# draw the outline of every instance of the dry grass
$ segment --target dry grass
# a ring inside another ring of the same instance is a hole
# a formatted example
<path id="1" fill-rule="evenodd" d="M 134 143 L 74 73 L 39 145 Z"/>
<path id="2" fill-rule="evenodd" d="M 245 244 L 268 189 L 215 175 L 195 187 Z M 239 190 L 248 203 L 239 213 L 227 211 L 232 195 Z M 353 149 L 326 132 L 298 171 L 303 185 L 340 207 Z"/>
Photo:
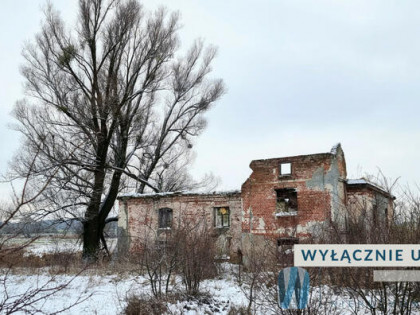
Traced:
<path id="1" fill-rule="evenodd" d="M 167 310 L 167 305 L 165 301 L 160 299 L 152 298 L 143 298 L 134 296 L 130 296 L 127 301 L 127 305 L 124 311 L 124 314 L 129 315 L 159 315 L 165 313 Z"/>
<path id="2" fill-rule="evenodd" d="M 74 252 L 61 252 L 57 251 L 40 255 L 29 254 L 23 250 L 11 251 L 8 255 L 0 255 L 0 270 L 8 270 L 13 274 L 37 274 L 46 272 L 52 275 L 75 275 L 84 270 L 83 274 L 94 275 L 117 275 L 121 278 L 129 277 L 134 273 L 138 274 L 140 267 L 137 260 L 124 260 L 120 261 L 114 260 L 110 257 L 106 256 L 101 257 L 96 263 L 87 265 L 82 258 L 82 254 L 80 251 Z"/>
<path id="3" fill-rule="evenodd" d="M 29 274 L 43 272 L 48 272 L 51 274 L 77 274 L 82 270 L 91 271 L 88 273 L 97 274 L 121 274 L 121 272 L 130 271 L 134 270 L 134 264 L 130 262 L 119 263 L 112 261 L 111 257 L 105 255 L 100 257 L 97 263 L 88 265 L 82 260 L 81 247 L 75 236 L 70 237 L 44 236 L 30 239 L 19 237 L 10 237 L 4 236 L 0 238 L 0 269 L 7 269 L 16 274 Z M 37 250 L 40 245 L 41 251 Z M 42 252 L 48 250 L 48 252 Z"/>
<path id="4" fill-rule="evenodd" d="M 29 255 L 23 250 L 19 250 L 0 257 L 0 268 L 10 268 L 16 272 L 25 269 L 29 272 L 35 269 L 48 268 L 50 272 L 55 274 L 76 272 L 82 268 L 83 266 L 80 253 L 61 252 L 56 252 L 40 255 Z"/>

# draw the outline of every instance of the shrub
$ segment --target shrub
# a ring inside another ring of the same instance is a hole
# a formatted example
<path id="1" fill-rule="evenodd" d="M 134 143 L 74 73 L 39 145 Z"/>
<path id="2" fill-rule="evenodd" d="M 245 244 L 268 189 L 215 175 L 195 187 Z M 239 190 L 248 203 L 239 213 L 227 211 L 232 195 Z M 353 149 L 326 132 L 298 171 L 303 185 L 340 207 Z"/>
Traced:
<path id="1" fill-rule="evenodd" d="M 152 294 L 159 299 L 163 294 L 168 295 L 172 277 L 175 273 L 179 274 L 186 291 L 187 295 L 198 295 L 200 284 L 204 279 L 212 278 L 217 275 L 217 271 L 215 263 L 215 242 L 203 219 L 202 221 L 193 223 L 185 221 L 174 226 L 170 229 L 155 234 L 155 238 L 146 237 L 142 247 L 142 254 L 140 257 L 140 263 L 146 273 L 152 289 Z"/>
<path id="2" fill-rule="evenodd" d="M 138 297 L 133 295 L 129 297 L 127 301 L 127 305 L 124 311 L 124 314 L 129 315 L 161 315 L 167 311 L 167 307 L 165 302 L 159 299 L 153 298 Z"/>
<path id="3" fill-rule="evenodd" d="M 179 269 L 187 294 L 195 295 L 199 293 L 200 283 L 205 279 L 214 278 L 217 274 L 217 269 L 215 265 L 215 248 L 214 241 L 208 228 L 203 223 L 192 227 L 186 226 L 179 230 L 176 237 L 179 243 L 179 252 L 180 258 Z"/>
<path id="4" fill-rule="evenodd" d="M 247 307 L 238 307 L 232 306 L 229 311 L 228 314 L 229 315 L 248 315 L 249 313 L 246 308 Z"/>

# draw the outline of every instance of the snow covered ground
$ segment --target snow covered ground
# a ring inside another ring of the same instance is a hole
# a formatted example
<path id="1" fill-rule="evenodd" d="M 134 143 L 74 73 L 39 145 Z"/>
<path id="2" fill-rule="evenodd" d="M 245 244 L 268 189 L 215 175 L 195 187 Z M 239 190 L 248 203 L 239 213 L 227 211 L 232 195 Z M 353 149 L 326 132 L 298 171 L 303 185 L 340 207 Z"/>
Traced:
<path id="1" fill-rule="evenodd" d="M 9 275 L 7 281 L 7 289 L 8 293 L 15 296 L 27 292 L 35 287 L 50 287 L 73 280 L 64 289 L 35 303 L 36 307 L 48 314 L 64 309 L 73 304 L 80 303 L 65 311 L 62 314 L 121 314 L 126 305 L 127 298 L 132 295 L 143 296 L 151 296 L 150 287 L 145 277 L 136 275 L 82 275 L 73 279 L 70 275 L 55 276 L 53 282 L 48 273 L 37 275 Z M 248 300 L 235 278 L 225 273 L 220 279 L 205 280 L 202 284 L 202 291 L 208 293 L 208 297 L 178 301 L 168 304 L 169 314 L 183 314 L 187 315 L 210 314 L 227 314 L 231 308 L 247 307 Z M 312 288 L 312 301 L 321 301 L 324 305 L 318 310 L 324 314 L 355 314 L 350 310 L 354 309 L 354 301 L 350 297 L 334 295 L 328 286 Z M 257 308 L 257 314 L 274 314 L 272 310 Z M 0 291 L 0 296 L 4 296 L 4 287 Z M 358 314 L 369 314 L 360 309 Z"/>
<path id="2" fill-rule="evenodd" d="M 63 312 L 63 314 L 120 314 L 126 305 L 127 297 L 133 294 L 138 295 L 150 295 L 150 288 L 145 278 L 132 276 L 133 277 L 121 278 L 117 275 L 111 276 L 78 276 L 64 289 L 51 296 L 36 303 L 36 308 L 42 309 L 45 313 L 50 314 L 66 308 L 80 300 L 84 300 L 79 304 Z M 171 313 L 176 314 L 227 314 L 231 306 L 239 306 L 246 305 L 246 298 L 234 282 L 227 280 L 208 280 L 203 283 L 203 288 L 210 293 L 213 298 L 209 304 L 195 300 L 178 302 L 168 305 Z M 10 275 L 7 281 L 8 292 L 12 295 L 17 295 L 26 292 L 36 286 L 40 287 L 49 281 L 50 277 L 46 275 L 33 276 L 17 275 Z M 71 276 L 57 276 L 50 286 L 57 285 L 71 280 Z M 0 289 L 0 294 L 3 294 L 2 289 Z"/>
<path id="3" fill-rule="evenodd" d="M 74 238 L 66 237 L 68 238 L 56 237 L 40 237 L 36 239 L 25 248 L 25 256 L 33 255 L 40 256 L 44 254 L 60 252 L 74 252 L 81 251 L 82 245 L 80 239 L 75 237 Z M 14 238 L 7 242 L 7 245 L 21 245 L 26 243 L 30 241 L 30 239 L 24 238 Z M 115 238 L 107 238 L 107 244 L 111 252 L 113 251 L 116 245 L 117 241 Z"/>
<path id="4" fill-rule="evenodd" d="M 121 314 L 125 308 L 129 296 L 151 296 L 150 286 L 145 276 L 130 272 L 123 273 L 104 266 L 102 270 L 89 269 L 77 277 L 68 274 L 51 276 L 47 268 L 40 269 L 36 275 L 34 270 L 21 272 L 17 270 L 10 274 L 6 274 L 6 270 L 0 271 L 0 307 L 7 297 L 7 302 L 12 302 L 19 298 L 21 294 L 31 294 L 31 290 L 38 288 L 43 290 L 40 294 L 32 296 L 32 300 L 44 297 L 34 303 L 35 308 L 31 310 L 41 309 L 43 313 L 51 314 L 64 309 L 63 314 Z M 238 266 L 225 263 L 219 266 L 220 274 L 217 278 L 203 281 L 200 288 L 205 295 L 200 298 L 186 298 L 175 300 L 167 305 L 169 314 L 183 314 L 187 315 L 210 314 L 226 315 L 233 308 L 247 308 L 248 300 L 244 292 L 247 292 L 246 287 L 240 286 L 235 275 Z M 324 286 L 320 287 L 312 287 L 310 300 L 313 305 L 317 305 L 317 311 L 311 313 L 344 315 L 351 314 L 369 314 L 363 300 L 341 293 L 336 293 L 331 287 Z M 26 249 L 26 253 L 40 256 L 44 253 L 59 252 L 73 252 L 82 249 L 76 239 L 62 239 L 46 238 L 37 240 Z M 274 314 L 272 306 L 276 304 L 275 297 L 271 300 L 267 301 L 268 309 L 261 305 L 254 309 L 257 314 Z M 68 282 L 72 281 L 63 289 L 51 295 L 48 289 Z M 177 286 L 171 290 L 183 289 L 179 279 L 176 280 Z M 115 247 L 115 242 L 110 241 L 110 245 Z M 66 308 L 74 304 L 71 309 Z"/>
<path id="5" fill-rule="evenodd" d="M 66 308 L 73 304 L 80 303 L 60 314 L 121 314 L 125 308 L 127 299 L 131 295 L 150 296 L 150 287 L 146 278 L 139 276 L 127 276 L 111 275 L 101 276 L 97 275 L 89 276 L 83 275 L 75 278 L 67 287 L 53 295 L 34 303 L 36 309 L 41 309 L 43 313 L 51 314 Z M 205 280 L 202 284 L 202 291 L 208 293 L 208 297 L 177 301 L 168 304 L 169 314 L 189 315 L 210 314 L 227 315 L 232 308 L 247 307 L 248 300 L 235 280 L 224 277 L 223 279 Z M 370 314 L 366 308 L 357 309 L 354 305 L 354 300 L 349 296 L 343 296 L 331 294 L 331 289 L 326 286 L 312 288 L 312 301 L 321 301 L 322 306 L 312 313 L 325 314 L 338 314 L 342 315 L 353 314 Z M 46 282 L 50 286 L 55 286 L 70 281 L 73 277 L 66 275 L 56 276 L 51 283 L 51 276 L 45 275 L 9 275 L 7 281 L 7 290 L 11 297 L 27 292 L 35 287 L 42 287 Z M 272 309 L 265 309 L 258 307 L 255 314 L 275 314 Z M 4 288 L 0 288 L 0 297 L 4 295 Z M 361 307 L 364 302 L 359 301 Z M 415 311 L 411 314 L 420 314 Z M 26 314 L 22 311 L 17 314 Z"/>
<path id="6" fill-rule="evenodd" d="M 25 249 L 27 254 L 33 254 L 39 256 L 43 254 L 51 253 L 56 252 L 72 252 L 81 251 L 82 245 L 80 239 L 76 238 L 39 238 L 35 242 L 31 244 Z M 112 253 L 116 245 L 116 239 L 107 239 L 107 245 Z"/>

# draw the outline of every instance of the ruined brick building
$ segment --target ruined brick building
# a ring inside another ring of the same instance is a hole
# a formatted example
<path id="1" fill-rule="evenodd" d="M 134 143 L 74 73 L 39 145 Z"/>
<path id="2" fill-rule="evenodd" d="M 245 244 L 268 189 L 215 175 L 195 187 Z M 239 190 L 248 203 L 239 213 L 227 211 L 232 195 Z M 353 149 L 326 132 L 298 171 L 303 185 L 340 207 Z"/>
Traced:
<path id="1" fill-rule="evenodd" d="M 279 245 L 292 244 L 303 238 L 316 234 L 325 223 L 330 222 L 344 224 L 349 213 L 355 214 L 360 213 L 361 206 L 374 219 L 386 223 L 392 214 L 393 206 L 393 197 L 380 187 L 364 179 L 352 180 L 347 178 L 345 156 L 339 143 L 328 153 L 313 154 L 251 161 L 250 167 L 253 172 L 238 191 L 207 193 L 180 192 L 141 194 L 123 194 L 119 196 L 119 229 L 118 252 L 124 253 L 138 249 L 140 240 L 146 237 L 158 236 L 169 231 L 181 222 L 197 219 L 205 220 L 211 230 L 222 257 L 232 257 L 245 251 L 248 245 L 250 234 L 254 238 L 271 239 Z"/>

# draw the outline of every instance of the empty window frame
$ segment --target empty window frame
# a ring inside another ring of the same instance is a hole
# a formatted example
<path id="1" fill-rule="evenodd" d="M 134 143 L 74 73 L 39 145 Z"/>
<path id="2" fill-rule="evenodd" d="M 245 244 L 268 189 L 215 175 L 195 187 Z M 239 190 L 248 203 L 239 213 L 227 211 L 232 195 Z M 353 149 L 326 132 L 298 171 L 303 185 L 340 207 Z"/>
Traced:
<path id="1" fill-rule="evenodd" d="M 280 176 L 284 176 L 291 175 L 292 173 L 292 164 L 290 163 L 280 163 L 279 168 L 279 174 Z"/>
<path id="2" fill-rule="evenodd" d="M 299 239 L 295 237 L 282 237 L 284 238 L 279 238 L 277 241 L 277 245 L 280 246 L 289 246 L 289 248 L 294 245 L 297 244 L 299 244 Z"/>
<path id="3" fill-rule="evenodd" d="M 276 189 L 276 213 L 293 213 L 297 212 L 298 208 L 297 198 L 297 194 L 296 190 L 292 188 L 292 189 L 288 188 L 290 189 Z"/>
<path id="4" fill-rule="evenodd" d="M 173 211 L 169 208 L 162 208 L 160 209 L 159 210 L 159 228 L 164 229 L 166 229 L 171 228 L 172 224 Z"/>
<path id="5" fill-rule="evenodd" d="M 380 196 L 376 196 L 374 200 L 372 202 L 372 214 L 373 224 L 383 223 L 388 224 L 388 199 L 382 198 Z"/>
<path id="6" fill-rule="evenodd" d="M 373 200 L 372 207 L 372 220 L 374 225 L 376 225 L 378 222 L 379 206 L 377 204 L 376 200 Z"/>
<path id="7" fill-rule="evenodd" d="M 278 252 L 281 255 L 289 255 L 293 254 L 293 247 L 294 245 L 299 243 L 299 239 L 295 237 L 282 237 L 284 238 L 280 238 L 277 240 Z"/>
<path id="8" fill-rule="evenodd" d="M 230 225 L 230 211 L 229 207 L 217 207 L 215 208 L 214 209 L 214 226 L 217 228 L 222 228 L 229 227 Z"/>

